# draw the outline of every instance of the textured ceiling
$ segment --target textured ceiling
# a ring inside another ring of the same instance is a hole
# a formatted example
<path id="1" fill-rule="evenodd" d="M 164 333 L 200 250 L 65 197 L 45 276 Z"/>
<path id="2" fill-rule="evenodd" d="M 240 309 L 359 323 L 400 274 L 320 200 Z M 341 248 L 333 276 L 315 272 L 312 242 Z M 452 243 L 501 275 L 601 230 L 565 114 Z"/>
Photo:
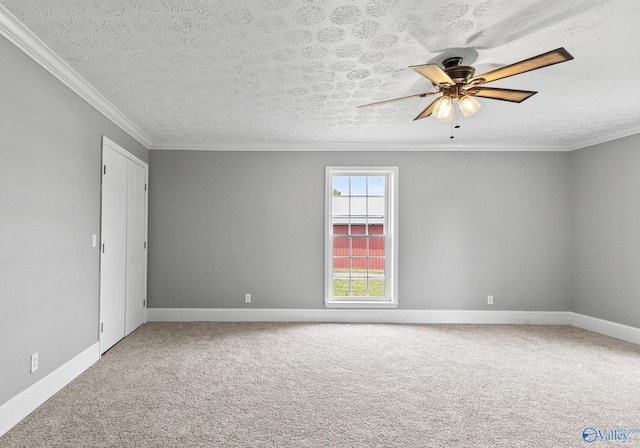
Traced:
<path id="1" fill-rule="evenodd" d="M 640 85 L 634 78 L 639 71 L 640 2 L 625 0 L 570 1 L 534 0 L 441 1 L 437 0 L 93 0 L 0 0 L 16 17 L 152 139 L 154 147 L 182 147 L 301 146 L 350 143 L 413 145 L 503 146 L 540 145 L 577 146 L 635 130 L 640 124 Z M 575 60 L 494 82 L 490 86 L 540 91 L 522 104 L 480 99 L 482 109 L 470 118 L 461 117 L 455 140 L 449 140 L 450 125 L 431 118 L 411 121 L 432 99 L 427 97 L 358 110 L 357 105 L 434 90 L 430 82 L 406 67 L 412 65 L 439 62 L 445 57 L 459 55 L 479 74 L 563 46 L 574 56 Z"/>

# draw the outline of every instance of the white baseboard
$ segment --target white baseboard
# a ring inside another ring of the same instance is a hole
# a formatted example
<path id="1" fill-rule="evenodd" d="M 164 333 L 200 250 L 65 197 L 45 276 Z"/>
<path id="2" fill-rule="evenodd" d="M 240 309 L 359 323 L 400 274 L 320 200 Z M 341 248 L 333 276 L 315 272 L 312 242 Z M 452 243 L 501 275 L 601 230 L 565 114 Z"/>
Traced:
<path id="1" fill-rule="evenodd" d="M 615 338 L 638 344 L 640 345 L 640 328 L 633 327 L 605 320 L 584 315 L 572 312 L 570 325 L 598 333 Z"/>
<path id="2" fill-rule="evenodd" d="M 172 309 L 150 308 L 148 312 L 148 321 L 189 322 L 195 321 L 248 322 L 264 321 L 269 322 L 350 322 L 426 324 L 451 323 L 468 324 L 522 324 L 545 325 L 570 325 L 640 345 L 640 329 L 572 312 L 511 311 L 457 310 L 440 310 L 336 309 Z"/>
<path id="3" fill-rule="evenodd" d="M 571 312 L 504 311 L 458 310 L 419 310 L 375 309 L 214 309 L 170 309 L 148 308 L 148 321 L 162 321 L 183 322 L 198 321 L 243 322 L 266 321 L 295 322 L 355 322 L 390 323 L 414 323 L 510 324 L 570 325 Z"/>
<path id="4" fill-rule="evenodd" d="M 96 343 L 75 357 L 34 384 L 0 406 L 0 437 L 4 434 L 65 386 L 100 359 L 99 343 Z"/>

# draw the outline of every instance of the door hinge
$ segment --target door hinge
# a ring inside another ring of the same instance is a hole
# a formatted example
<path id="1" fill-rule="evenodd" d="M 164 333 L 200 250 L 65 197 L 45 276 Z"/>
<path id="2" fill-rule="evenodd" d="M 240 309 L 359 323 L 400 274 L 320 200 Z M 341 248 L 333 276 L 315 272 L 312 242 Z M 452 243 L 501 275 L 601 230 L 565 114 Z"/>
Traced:
<path id="1" fill-rule="evenodd" d="M 105 251 L 105 245 L 106 244 L 102 243 L 102 253 L 106 252 Z"/>
<path id="2" fill-rule="evenodd" d="M 147 191 L 147 185 L 145 182 L 145 191 Z"/>
<path id="3" fill-rule="evenodd" d="M 101 323 L 101 330 L 100 330 L 102 334 L 104 331 L 104 323 Z"/>
<path id="4" fill-rule="evenodd" d="M 148 248 L 147 247 L 147 243 L 145 240 L 144 245 L 144 249 Z"/>
<path id="5" fill-rule="evenodd" d="M 103 174 L 106 175 L 106 165 L 107 164 L 103 165 Z"/>
<path id="6" fill-rule="evenodd" d="M 146 307 L 146 300 L 147 299 L 143 300 L 143 307 Z"/>

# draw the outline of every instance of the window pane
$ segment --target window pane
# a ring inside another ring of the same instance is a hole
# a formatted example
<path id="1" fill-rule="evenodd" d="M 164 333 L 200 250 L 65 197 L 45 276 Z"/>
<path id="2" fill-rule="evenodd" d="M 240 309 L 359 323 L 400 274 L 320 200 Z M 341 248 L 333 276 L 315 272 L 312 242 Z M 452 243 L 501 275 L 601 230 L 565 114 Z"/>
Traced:
<path id="1" fill-rule="evenodd" d="M 349 196 L 349 176 L 334 176 L 333 179 L 333 187 L 334 193 L 333 191 L 334 196 Z"/>
<path id="2" fill-rule="evenodd" d="M 347 219 L 334 218 L 333 223 L 334 221 L 333 228 L 333 234 L 336 235 L 344 235 L 348 234 L 348 228 L 349 228 L 348 224 Z"/>
<path id="3" fill-rule="evenodd" d="M 353 238 L 352 243 L 352 256 L 357 257 L 367 257 L 367 238 Z"/>
<path id="4" fill-rule="evenodd" d="M 384 197 L 367 197 L 368 207 L 368 216 L 376 216 L 380 217 L 384 216 L 385 212 L 384 213 L 385 205 L 385 201 Z"/>
<path id="5" fill-rule="evenodd" d="M 368 176 L 368 196 L 384 196 L 384 176 Z"/>
<path id="6" fill-rule="evenodd" d="M 340 238 L 338 237 L 333 239 L 333 253 L 334 257 L 346 257 L 350 256 L 350 238 Z"/>
<path id="7" fill-rule="evenodd" d="M 369 238 L 369 256 L 374 257 L 385 257 L 385 242 L 384 238 L 376 237 L 372 237 L 374 238 Z"/>
<path id="8" fill-rule="evenodd" d="M 332 198 L 333 202 L 333 216 L 349 216 L 349 197 L 341 196 L 335 196 Z"/>
<path id="9" fill-rule="evenodd" d="M 384 258 L 379 258 L 375 257 L 373 258 L 369 258 L 369 262 L 368 267 L 369 270 L 368 275 L 371 277 L 379 277 L 384 276 L 384 272 L 385 260 Z"/>
<path id="10" fill-rule="evenodd" d="M 367 197 L 350 197 L 350 214 L 357 216 L 366 216 L 367 212 Z"/>
<path id="11" fill-rule="evenodd" d="M 357 257 L 352 259 L 352 277 L 362 276 L 366 276 L 367 272 L 367 259 L 364 257 Z"/>
<path id="12" fill-rule="evenodd" d="M 351 176 L 351 196 L 365 196 L 367 192 L 367 177 Z"/>
<path id="13" fill-rule="evenodd" d="M 333 283 L 333 296 L 338 297 L 349 297 L 349 289 L 350 283 L 349 279 L 334 278 Z"/>
<path id="14" fill-rule="evenodd" d="M 383 235 L 384 233 L 384 225 L 382 224 L 378 224 L 376 219 L 371 219 L 370 217 L 369 221 L 368 230 L 368 234 L 371 235 Z"/>
<path id="15" fill-rule="evenodd" d="M 333 263 L 333 279 L 334 295 L 345 296 L 349 296 L 350 268 L 350 258 L 334 258 Z"/>
<path id="16" fill-rule="evenodd" d="M 351 279 L 351 289 L 352 287 L 351 295 L 355 297 L 363 297 L 367 296 L 367 278 L 362 278 L 360 279 Z"/>
<path id="17" fill-rule="evenodd" d="M 369 258 L 369 268 L 368 272 L 369 288 L 369 295 L 377 297 L 385 297 L 385 290 L 384 265 L 385 261 L 384 258 Z"/>
<path id="18" fill-rule="evenodd" d="M 350 296 L 351 257 L 334 257 L 333 262 L 333 294 L 337 297 L 346 297 Z M 339 245 L 346 246 L 343 250 L 346 254 L 350 254 L 349 243 L 349 238 L 342 238 Z"/>
<path id="19" fill-rule="evenodd" d="M 384 284 L 384 278 L 369 278 L 369 296 L 374 297 L 385 297 Z"/>
<path id="20" fill-rule="evenodd" d="M 333 274 L 335 278 L 348 278 L 350 275 L 351 269 L 350 271 L 351 258 L 335 258 L 333 266 Z"/>
<path id="21" fill-rule="evenodd" d="M 354 219 L 352 218 L 351 230 L 351 234 L 354 235 L 365 235 L 366 233 L 366 224 L 364 223 L 364 219 Z"/>

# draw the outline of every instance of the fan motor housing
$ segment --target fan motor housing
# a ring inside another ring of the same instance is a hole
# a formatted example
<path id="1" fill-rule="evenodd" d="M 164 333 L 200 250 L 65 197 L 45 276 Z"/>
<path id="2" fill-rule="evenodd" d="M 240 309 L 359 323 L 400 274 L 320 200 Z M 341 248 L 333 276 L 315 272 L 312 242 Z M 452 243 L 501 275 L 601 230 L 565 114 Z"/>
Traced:
<path id="1" fill-rule="evenodd" d="M 463 66 L 459 64 L 463 61 L 461 57 L 453 57 L 445 59 L 442 63 L 444 70 L 451 79 L 458 84 L 466 84 L 469 79 L 473 76 L 475 72 L 475 68 L 470 66 Z"/>

